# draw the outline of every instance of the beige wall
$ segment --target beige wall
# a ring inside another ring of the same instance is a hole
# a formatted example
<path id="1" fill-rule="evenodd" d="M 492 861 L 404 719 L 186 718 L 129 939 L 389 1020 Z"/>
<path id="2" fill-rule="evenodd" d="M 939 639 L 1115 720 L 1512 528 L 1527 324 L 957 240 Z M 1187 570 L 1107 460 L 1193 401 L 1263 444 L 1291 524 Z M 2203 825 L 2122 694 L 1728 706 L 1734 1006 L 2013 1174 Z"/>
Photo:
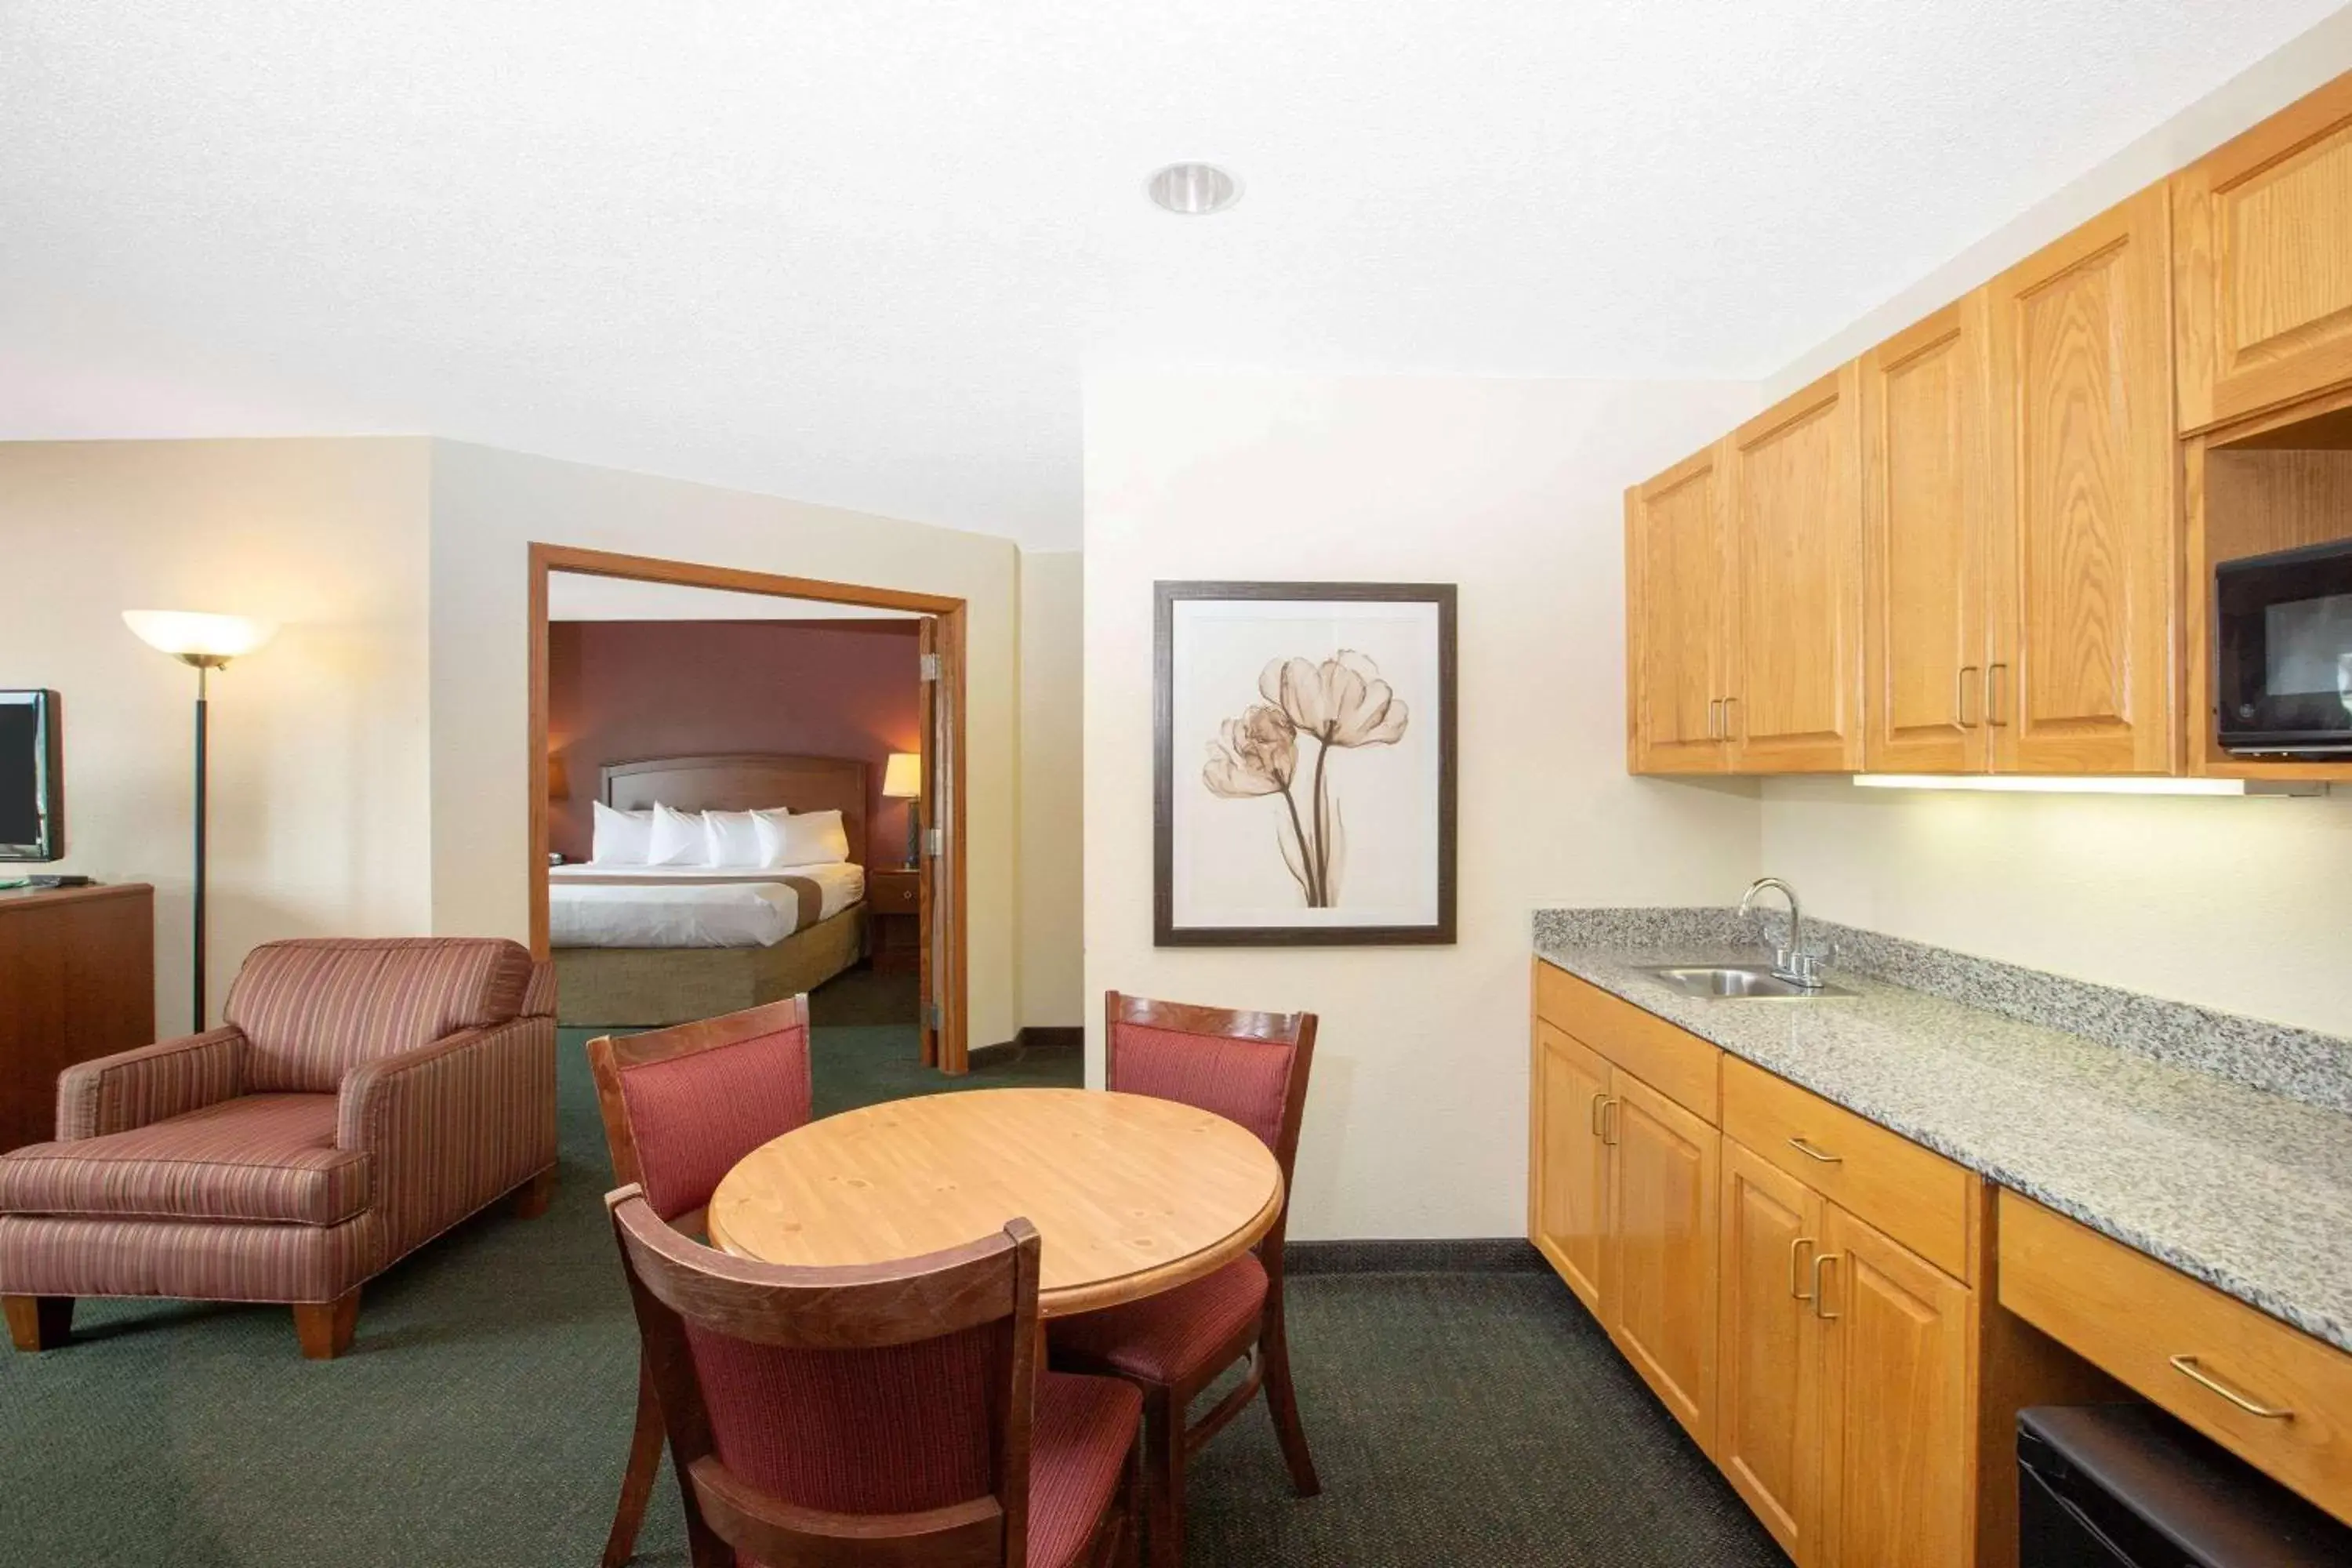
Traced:
<path id="1" fill-rule="evenodd" d="M 1025 1026 L 1076 1026 L 1086 1019 L 1083 938 L 1082 562 L 1077 552 L 1025 552 L 1022 559 L 1020 636 L 1021 689 L 1020 829 L 1020 1023 Z"/>
<path id="2" fill-rule="evenodd" d="M 1018 550 L 1008 541 L 681 481 L 436 440 L 431 478 L 432 904 L 435 930 L 526 934 L 527 544 L 538 541 L 959 596 L 969 601 L 968 675 L 971 1041 L 977 1046 L 1012 1038 L 1017 1026 Z"/>
<path id="3" fill-rule="evenodd" d="M 1523 1235 L 1530 909 L 1544 902 L 1717 902 L 1735 896 L 1759 865 L 1758 813 L 1752 785 L 1681 786 L 1627 777 L 1622 738 L 1622 490 L 1752 409 L 1748 387 L 1452 379 L 1102 377 L 1088 385 L 1085 602 L 1086 986 L 1243 1007 L 1315 1009 L 1323 1022 L 1300 1153 L 1293 1235 L 1313 1237 Z M 1459 584 L 1459 943 L 1443 948 L 1158 950 L 1151 942 L 1152 582 L 1161 578 L 1434 580 Z"/>
<path id="4" fill-rule="evenodd" d="M 2352 799 L 2256 799 L 1925 793 L 1862 790 L 1841 779 L 1768 782 L 1762 813 L 1763 864 L 1798 887 L 1809 910 L 1856 925 L 2135 990 L 2352 1037 Z"/>
<path id="5" fill-rule="evenodd" d="M 426 647 L 426 442 L 383 438 L 0 444 L 0 557 L 11 563 L 6 613 L 0 616 L 0 685 L 54 688 L 62 693 L 68 858 L 54 865 L 0 868 L 0 873 L 69 871 L 157 887 L 157 1026 L 167 1036 L 188 1025 L 194 671 L 140 643 L 120 620 L 124 608 L 183 608 L 256 615 L 284 623 L 277 640 L 212 681 L 208 999 L 214 1017 L 244 953 L 257 942 L 292 935 L 418 934 L 429 930 Z"/>

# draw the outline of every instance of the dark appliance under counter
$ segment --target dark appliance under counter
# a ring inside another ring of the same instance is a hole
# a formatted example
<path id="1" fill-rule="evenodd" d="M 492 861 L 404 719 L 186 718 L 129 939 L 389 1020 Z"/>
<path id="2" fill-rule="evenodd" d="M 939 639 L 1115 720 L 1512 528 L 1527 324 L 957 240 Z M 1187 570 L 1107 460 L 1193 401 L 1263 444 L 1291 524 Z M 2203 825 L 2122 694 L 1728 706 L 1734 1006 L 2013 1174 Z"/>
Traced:
<path id="1" fill-rule="evenodd" d="M 2027 1408 L 2019 1414 L 2020 1568 L 2352 1568 L 2352 1531 L 2150 1405 L 2116 1405 Z"/>

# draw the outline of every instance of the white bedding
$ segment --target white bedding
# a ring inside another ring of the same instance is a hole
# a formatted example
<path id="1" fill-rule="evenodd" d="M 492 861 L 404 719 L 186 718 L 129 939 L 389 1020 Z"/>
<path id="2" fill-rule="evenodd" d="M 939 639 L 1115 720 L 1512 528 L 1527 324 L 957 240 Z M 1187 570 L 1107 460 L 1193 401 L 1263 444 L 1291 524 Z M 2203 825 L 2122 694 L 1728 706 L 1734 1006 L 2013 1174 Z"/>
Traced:
<path id="1" fill-rule="evenodd" d="M 819 919 L 829 919 L 864 898 L 865 870 L 856 864 L 837 863 L 772 868 L 601 866 L 591 863 L 550 868 L 550 944 L 556 947 L 685 948 L 771 946 L 793 933 L 798 925 L 799 896 L 778 879 L 786 876 L 816 883 L 821 890 Z"/>

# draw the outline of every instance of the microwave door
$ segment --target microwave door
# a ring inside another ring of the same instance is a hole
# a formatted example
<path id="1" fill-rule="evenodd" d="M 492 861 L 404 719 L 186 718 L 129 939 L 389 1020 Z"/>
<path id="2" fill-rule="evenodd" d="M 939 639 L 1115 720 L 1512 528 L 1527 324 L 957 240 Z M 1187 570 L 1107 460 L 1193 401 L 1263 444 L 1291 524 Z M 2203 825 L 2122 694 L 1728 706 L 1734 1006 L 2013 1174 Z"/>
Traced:
<path id="1" fill-rule="evenodd" d="M 2233 751 L 2352 752 L 2352 551 L 2339 547 L 2225 564 L 2217 574 L 2216 706 L 2221 742 Z"/>

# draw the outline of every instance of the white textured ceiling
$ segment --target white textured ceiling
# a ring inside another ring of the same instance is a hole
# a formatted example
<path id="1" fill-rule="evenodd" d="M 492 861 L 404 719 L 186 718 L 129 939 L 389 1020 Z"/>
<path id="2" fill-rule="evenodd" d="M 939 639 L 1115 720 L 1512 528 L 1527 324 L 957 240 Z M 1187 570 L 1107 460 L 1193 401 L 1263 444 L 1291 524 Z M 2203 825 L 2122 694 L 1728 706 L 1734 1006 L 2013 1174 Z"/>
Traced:
<path id="1" fill-rule="evenodd" d="M 1150 5 L 993 0 L 248 0 L 208 5 L 109 0 L 0 3 L 0 437 L 424 431 L 1012 535 L 1035 546 L 1076 543 L 1080 487 L 1079 377 L 1088 364 L 1182 363 L 1307 370 L 1758 378 L 2334 10 L 2338 0 L 1153 0 Z M 1213 220 L 1163 216 L 1139 193 L 1152 168 L 1183 156 L 1223 161 L 1246 183 L 1242 205 Z"/>

